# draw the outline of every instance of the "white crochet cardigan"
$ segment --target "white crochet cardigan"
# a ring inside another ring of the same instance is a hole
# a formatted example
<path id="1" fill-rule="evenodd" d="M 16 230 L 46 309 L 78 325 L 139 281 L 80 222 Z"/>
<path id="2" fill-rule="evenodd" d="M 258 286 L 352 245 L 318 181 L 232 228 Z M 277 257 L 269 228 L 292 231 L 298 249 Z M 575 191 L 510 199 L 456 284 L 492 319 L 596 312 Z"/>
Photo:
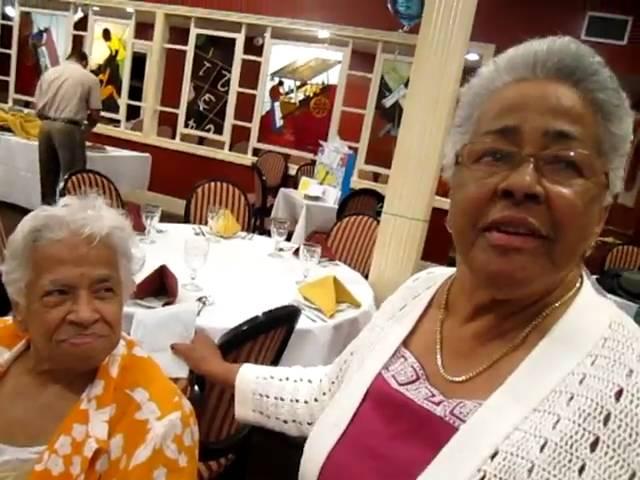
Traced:
<path id="1" fill-rule="evenodd" d="M 580 292 L 563 317 L 508 379 L 455 435 L 418 479 L 425 480 L 523 480 L 527 479 L 640 480 L 640 329 L 609 301 L 595 292 L 586 280 Z M 240 421 L 298 436 L 308 436 L 300 469 L 300 480 L 316 479 L 325 459 L 347 426 L 374 378 L 410 331 L 439 285 L 453 270 L 438 268 L 418 273 L 384 303 L 372 321 L 332 365 L 313 368 L 242 366 L 236 384 L 236 415 Z"/>

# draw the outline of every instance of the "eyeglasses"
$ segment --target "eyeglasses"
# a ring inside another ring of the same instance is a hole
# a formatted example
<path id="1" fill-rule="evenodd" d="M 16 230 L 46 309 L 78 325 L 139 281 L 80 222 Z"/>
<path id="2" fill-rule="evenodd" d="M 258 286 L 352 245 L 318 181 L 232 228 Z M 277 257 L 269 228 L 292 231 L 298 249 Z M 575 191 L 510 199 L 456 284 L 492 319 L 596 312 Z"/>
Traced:
<path id="1" fill-rule="evenodd" d="M 568 186 L 580 181 L 592 181 L 602 178 L 607 180 L 607 174 L 597 164 L 596 158 L 589 152 L 582 150 L 550 150 L 532 154 L 526 154 L 516 149 L 489 142 L 478 142 L 465 145 L 459 152 L 456 162 L 466 167 L 479 176 L 486 178 L 504 175 L 518 170 L 524 163 L 532 161 L 536 172 L 547 181 L 555 185 Z"/>

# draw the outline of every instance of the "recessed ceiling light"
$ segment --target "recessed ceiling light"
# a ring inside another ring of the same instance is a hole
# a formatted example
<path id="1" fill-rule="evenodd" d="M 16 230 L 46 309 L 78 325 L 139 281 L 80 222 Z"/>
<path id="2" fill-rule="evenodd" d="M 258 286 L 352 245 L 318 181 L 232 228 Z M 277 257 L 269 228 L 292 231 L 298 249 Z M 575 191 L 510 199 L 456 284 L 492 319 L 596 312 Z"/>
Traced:
<path id="1" fill-rule="evenodd" d="M 4 12 L 8 17 L 13 18 L 16 16 L 16 12 L 15 7 L 11 5 L 8 5 L 4 7 Z"/>
<path id="2" fill-rule="evenodd" d="M 330 31 L 326 30 L 318 30 L 317 35 L 319 39 L 326 39 L 330 37 L 331 35 Z"/>
<path id="3" fill-rule="evenodd" d="M 475 52 L 469 52 L 465 55 L 465 59 L 472 62 L 478 61 L 481 58 L 479 54 Z"/>
<path id="4" fill-rule="evenodd" d="M 100 7 L 98 6 L 93 6 L 92 9 L 94 11 L 100 11 Z"/>
<path id="5" fill-rule="evenodd" d="M 133 7 L 127 7 L 126 10 L 128 13 L 134 13 L 134 11 L 135 11 Z"/>

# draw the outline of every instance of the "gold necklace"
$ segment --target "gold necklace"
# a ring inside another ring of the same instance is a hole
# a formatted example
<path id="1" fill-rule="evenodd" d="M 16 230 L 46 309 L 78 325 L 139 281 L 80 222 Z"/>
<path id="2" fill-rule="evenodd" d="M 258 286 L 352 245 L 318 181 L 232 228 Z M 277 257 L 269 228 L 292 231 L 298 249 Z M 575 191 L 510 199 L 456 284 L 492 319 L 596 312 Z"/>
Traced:
<path id="1" fill-rule="evenodd" d="M 436 331 L 436 361 L 440 374 L 448 381 L 454 383 L 464 383 L 478 376 L 493 366 L 521 345 L 534 329 L 550 314 L 570 299 L 579 289 L 582 285 L 583 280 L 581 275 L 574 287 L 566 295 L 539 314 L 516 339 L 501 352 L 489 361 L 472 371 L 464 375 L 458 376 L 449 375 L 445 370 L 443 358 L 443 348 L 442 329 L 446 313 L 450 290 L 455 275 L 448 280 L 445 291 L 444 296 L 439 309 L 439 316 Z"/>

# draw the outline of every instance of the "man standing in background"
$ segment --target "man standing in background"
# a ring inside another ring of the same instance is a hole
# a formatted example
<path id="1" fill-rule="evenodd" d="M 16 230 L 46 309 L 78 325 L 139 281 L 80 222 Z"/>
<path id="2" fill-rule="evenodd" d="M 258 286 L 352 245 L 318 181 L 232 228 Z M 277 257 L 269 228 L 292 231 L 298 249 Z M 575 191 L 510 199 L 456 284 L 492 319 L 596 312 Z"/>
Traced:
<path id="1" fill-rule="evenodd" d="M 36 89 L 35 100 L 36 112 L 42 123 L 39 138 L 39 153 L 41 196 L 42 204 L 53 204 L 56 200 L 56 189 L 61 179 L 68 173 L 77 169 L 86 168 L 86 134 L 94 128 L 98 122 L 102 105 L 99 80 L 88 71 L 88 55 L 82 51 L 74 51 L 69 56 L 66 62 L 49 70 L 42 75 Z"/>

